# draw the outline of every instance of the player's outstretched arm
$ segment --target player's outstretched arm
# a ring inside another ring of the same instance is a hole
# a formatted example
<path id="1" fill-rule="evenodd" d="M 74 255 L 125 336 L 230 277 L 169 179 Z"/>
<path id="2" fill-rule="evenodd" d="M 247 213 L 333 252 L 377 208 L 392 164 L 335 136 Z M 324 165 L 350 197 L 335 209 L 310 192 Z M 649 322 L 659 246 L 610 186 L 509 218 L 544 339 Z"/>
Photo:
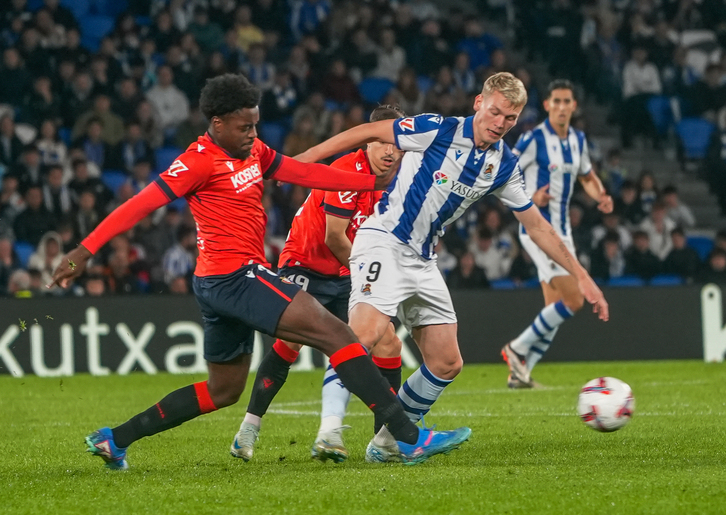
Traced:
<path id="1" fill-rule="evenodd" d="M 614 206 L 612 197 L 608 195 L 606 190 L 600 179 L 594 170 L 592 170 L 587 174 L 579 176 L 579 181 L 588 195 L 593 199 L 598 202 L 598 208 L 601 212 L 606 213 L 612 212 Z"/>
<path id="2" fill-rule="evenodd" d="M 587 272 L 570 252 L 549 223 L 542 216 L 538 209 L 533 206 L 523 211 L 513 213 L 520 222 L 535 243 L 552 259 L 564 268 L 577 279 L 580 290 L 586 300 L 593 305 L 593 311 L 598 314 L 599 318 L 604 321 L 609 320 L 609 308 L 602 292 Z"/>
<path id="3" fill-rule="evenodd" d="M 378 176 L 345 171 L 322 164 L 300 162 L 294 159 L 278 154 L 281 159 L 279 167 L 272 175 L 267 175 L 266 178 L 311 188 L 329 191 L 361 191 L 384 190 L 392 180 L 395 174 L 391 173 Z"/>
<path id="4" fill-rule="evenodd" d="M 373 141 L 395 144 L 395 140 L 393 128 L 394 120 L 382 120 L 377 122 L 365 123 L 357 126 L 340 133 L 325 141 L 294 157 L 296 160 L 307 163 L 313 163 L 334 155 L 356 148 Z"/>
<path id="5" fill-rule="evenodd" d="M 127 231 L 139 221 L 155 210 L 167 204 L 170 200 L 154 182 L 145 188 L 138 194 L 122 204 L 107 216 L 81 243 L 77 248 L 67 254 L 54 272 L 52 283 L 46 286 L 50 287 L 56 284 L 64 288 L 68 286 L 72 280 L 81 275 L 91 257 L 106 243 L 117 235 Z"/>

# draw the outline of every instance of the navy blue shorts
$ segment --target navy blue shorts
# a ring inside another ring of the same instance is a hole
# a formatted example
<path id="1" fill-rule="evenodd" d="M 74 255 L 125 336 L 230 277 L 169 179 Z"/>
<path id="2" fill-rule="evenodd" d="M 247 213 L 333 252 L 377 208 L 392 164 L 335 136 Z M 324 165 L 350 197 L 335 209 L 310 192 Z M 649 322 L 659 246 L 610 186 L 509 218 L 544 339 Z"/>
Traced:
<path id="1" fill-rule="evenodd" d="M 283 267 L 278 272 L 280 276 L 288 279 L 310 294 L 336 317 L 346 323 L 348 322 L 348 307 L 351 288 L 351 281 L 350 276 L 337 277 L 333 277 L 322 275 L 301 267 Z"/>
<path id="2" fill-rule="evenodd" d="M 241 354 L 251 354 L 253 350 L 255 330 L 274 336 L 281 316 L 296 294 L 300 291 L 300 287 L 280 277 L 260 264 L 245 265 L 231 274 L 202 277 L 193 276 L 193 289 L 203 317 L 204 325 L 204 357 L 208 362 L 219 363 L 229 361 Z"/>

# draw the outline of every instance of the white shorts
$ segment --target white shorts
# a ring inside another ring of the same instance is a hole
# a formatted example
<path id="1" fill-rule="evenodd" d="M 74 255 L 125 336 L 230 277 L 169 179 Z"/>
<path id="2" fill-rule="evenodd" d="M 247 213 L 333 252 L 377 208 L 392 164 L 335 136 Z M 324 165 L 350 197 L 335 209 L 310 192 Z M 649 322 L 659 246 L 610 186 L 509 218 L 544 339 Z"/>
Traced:
<path id="1" fill-rule="evenodd" d="M 537 269 L 540 282 L 550 283 L 553 277 L 564 276 L 569 275 L 569 272 L 549 258 L 545 252 L 536 245 L 528 234 L 522 234 L 520 229 L 519 238 L 522 246 L 530 256 Z M 559 235 L 572 255 L 576 256 L 575 248 L 571 236 L 565 236 Z"/>
<path id="2" fill-rule="evenodd" d="M 443 277 L 437 266 L 435 259 L 426 260 L 416 254 L 414 250 L 398 241 L 394 236 L 376 229 L 360 229 L 357 234 L 353 244 L 350 261 L 351 279 L 351 291 L 349 310 L 359 303 L 369 304 L 385 315 L 396 316 L 409 330 L 414 327 L 438 324 L 452 324 L 457 322 L 451 297 Z"/>

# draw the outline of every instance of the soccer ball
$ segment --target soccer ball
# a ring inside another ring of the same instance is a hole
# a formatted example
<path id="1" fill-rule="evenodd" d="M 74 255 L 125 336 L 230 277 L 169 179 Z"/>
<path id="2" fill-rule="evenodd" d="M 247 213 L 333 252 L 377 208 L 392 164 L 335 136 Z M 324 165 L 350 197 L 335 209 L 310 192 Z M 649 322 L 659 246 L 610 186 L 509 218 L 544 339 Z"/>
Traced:
<path id="1" fill-rule="evenodd" d="M 578 401 L 578 413 L 583 422 L 590 427 L 601 432 L 613 432 L 623 427 L 630 421 L 635 407 L 635 402 L 630 386 L 621 380 L 611 377 L 602 377 L 592 380 L 585 384 L 581 390 Z"/>

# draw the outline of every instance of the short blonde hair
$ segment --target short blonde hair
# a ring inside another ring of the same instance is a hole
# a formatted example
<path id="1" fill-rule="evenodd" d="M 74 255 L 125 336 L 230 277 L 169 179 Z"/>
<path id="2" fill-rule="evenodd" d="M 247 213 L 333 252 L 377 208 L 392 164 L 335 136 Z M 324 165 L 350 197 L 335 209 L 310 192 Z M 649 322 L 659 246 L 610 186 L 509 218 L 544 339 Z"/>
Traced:
<path id="1" fill-rule="evenodd" d="M 509 72 L 499 72 L 489 77 L 484 83 L 482 90 L 481 95 L 486 98 L 496 91 L 502 94 L 509 103 L 514 107 L 519 107 L 524 106 L 527 102 L 527 93 L 523 83 L 517 78 Z"/>

